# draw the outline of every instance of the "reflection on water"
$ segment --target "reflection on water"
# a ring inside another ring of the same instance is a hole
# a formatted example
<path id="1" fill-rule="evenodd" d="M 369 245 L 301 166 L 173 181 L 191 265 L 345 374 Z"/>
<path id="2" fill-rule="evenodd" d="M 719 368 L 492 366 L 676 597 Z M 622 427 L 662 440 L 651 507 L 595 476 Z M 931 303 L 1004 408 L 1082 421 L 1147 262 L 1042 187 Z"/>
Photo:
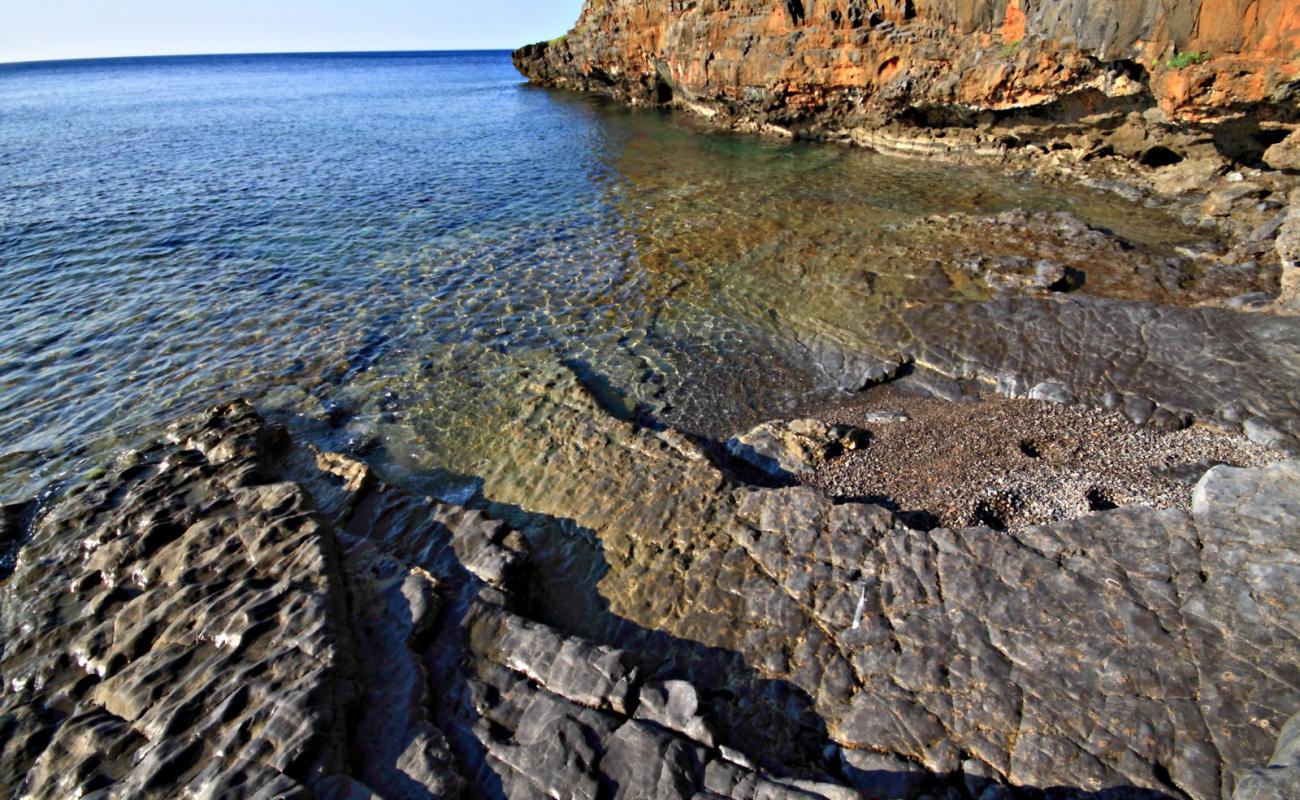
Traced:
<path id="1" fill-rule="evenodd" d="M 927 214 L 1064 209 L 1158 253 L 1195 237 L 1155 212 L 1086 190 L 1063 190 L 995 172 L 899 160 L 843 148 L 699 133 L 681 119 L 523 86 L 504 53 L 358 56 L 204 57 L 0 66 L 0 277 L 0 499 L 20 495 L 177 415 L 240 394 L 270 408 L 337 422 L 322 429 L 330 442 L 416 466 L 466 472 L 504 446 L 491 422 L 511 414 L 531 368 L 558 360 L 572 366 L 613 410 L 641 407 L 674 424 L 714 437 L 804 400 L 827 383 L 808 356 L 817 341 L 854 347 L 896 304 L 982 297 L 988 287 L 942 258 L 941 221 L 925 222 Z"/>

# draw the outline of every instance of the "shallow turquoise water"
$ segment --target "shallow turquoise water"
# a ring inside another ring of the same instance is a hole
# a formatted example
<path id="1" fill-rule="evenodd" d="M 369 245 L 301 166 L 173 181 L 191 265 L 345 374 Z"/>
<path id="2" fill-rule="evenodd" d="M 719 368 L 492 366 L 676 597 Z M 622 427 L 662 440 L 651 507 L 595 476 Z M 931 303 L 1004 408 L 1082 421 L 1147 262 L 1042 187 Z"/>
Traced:
<path id="1" fill-rule="evenodd" d="M 410 419 L 424 445 L 416 461 L 430 469 L 460 464 L 467 431 L 537 359 L 563 360 L 606 389 L 612 403 L 647 404 L 670 423 L 711 436 L 781 410 L 825 388 L 807 357 L 807 343 L 872 313 L 845 306 L 836 282 L 871 261 L 873 244 L 889 226 L 939 212 L 1064 208 L 1137 239 L 1179 238 L 1165 219 L 1087 192 L 1065 193 L 1025 178 L 893 159 L 836 147 L 704 134 L 682 119 L 525 86 L 503 53 L 146 58 L 0 66 L 0 416 L 0 499 L 29 493 L 55 477 L 77 474 L 90 454 L 121 445 L 179 415 L 240 394 L 285 414 Z M 383 453 L 386 442 L 354 425 L 340 427 L 335 445 Z"/>

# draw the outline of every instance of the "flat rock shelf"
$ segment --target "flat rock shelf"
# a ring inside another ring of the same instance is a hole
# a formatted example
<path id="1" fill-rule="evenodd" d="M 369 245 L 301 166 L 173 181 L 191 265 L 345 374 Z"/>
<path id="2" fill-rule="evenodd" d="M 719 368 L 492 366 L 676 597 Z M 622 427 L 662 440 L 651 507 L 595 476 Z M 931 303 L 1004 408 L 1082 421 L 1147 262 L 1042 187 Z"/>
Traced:
<path id="1" fill-rule="evenodd" d="M 558 365 L 537 381 L 551 439 L 465 507 L 405 492 L 359 460 L 301 445 L 241 401 L 187 420 L 44 509 L 5 584 L 0 626 L 0 782 L 19 797 L 673 797 L 1108 797 L 1283 798 L 1298 785 L 1293 715 L 1300 711 L 1300 624 L 1293 599 L 1300 562 L 1300 462 L 1211 469 L 1196 483 L 1191 511 L 1125 508 L 1009 533 L 982 527 L 917 531 L 877 504 L 834 503 L 812 488 L 757 488 L 734 482 L 685 437 L 609 417 L 573 373 Z"/>

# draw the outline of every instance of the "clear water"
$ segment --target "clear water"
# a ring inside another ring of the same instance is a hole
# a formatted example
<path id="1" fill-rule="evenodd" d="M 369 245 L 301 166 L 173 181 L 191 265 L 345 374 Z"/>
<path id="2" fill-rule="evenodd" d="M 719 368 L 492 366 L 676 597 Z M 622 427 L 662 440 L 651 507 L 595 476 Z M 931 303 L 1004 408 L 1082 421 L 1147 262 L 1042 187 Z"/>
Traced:
<path id="1" fill-rule="evenodd" d="M 997 173 L 892 159 L 844 148 L 701 133 L 683 119 L 525 86 L 503 52 L 137 59 L 0 66 L 0 499 L 23 495 L 56 477 L 75 476 L 95 453 L 125 445 L 178 415 L 240 395 L 287 414 L 409 420 L 422 444 L 416 468 L 462 468 L 485 456 L 471 433 L 538 360 L 563 360 L 607 388 L 611 403 L 649 403 L 670 423 L 713 436 L 788 407 L 824 387 L 807 359 L 808 342 L 865 328 L 891 294 L 872 299 L 843 288 L 865 269 L 899 269 L 872 257 L 897 224 L 941 212 L 1063 208 L 1156 247 L 1188 236 L 1154 212 L 1086 191 L 1068 191 Z M 354 424 L 342 446 L 392 452 L 391 441 L 357 442 Z M 980 288 L 953 285 L 948 292 L 976 297 Z"/>

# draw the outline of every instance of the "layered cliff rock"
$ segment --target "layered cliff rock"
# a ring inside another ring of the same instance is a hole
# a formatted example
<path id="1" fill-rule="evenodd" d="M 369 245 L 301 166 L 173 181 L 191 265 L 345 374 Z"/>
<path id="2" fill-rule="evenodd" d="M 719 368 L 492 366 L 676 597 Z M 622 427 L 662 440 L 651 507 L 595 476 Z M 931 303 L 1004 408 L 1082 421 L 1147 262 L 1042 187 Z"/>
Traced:
<path id="1" fill-rule="evenodd" d="M 1290 0 L 1146 0 L 1094 2 L 1075 0 L 588 0 L 574 29 L 564 38 L 519 49 L 514 61 L 524 75 L 540 84 L 603 92 L 630 103 L 684 106 L 728 124 L 822 138 L 852 138 L 878 146 L 908 146 L 887 133 L 892 126 L 972 131 L 962 147 L 992 150 L 1039 141 L 1095 154 L 1117 152 L 1158 164 L 1184 157 L 1199 148 L 1252 164 L 1286 135 L 1300 103 L 1300 7 Z"/>

